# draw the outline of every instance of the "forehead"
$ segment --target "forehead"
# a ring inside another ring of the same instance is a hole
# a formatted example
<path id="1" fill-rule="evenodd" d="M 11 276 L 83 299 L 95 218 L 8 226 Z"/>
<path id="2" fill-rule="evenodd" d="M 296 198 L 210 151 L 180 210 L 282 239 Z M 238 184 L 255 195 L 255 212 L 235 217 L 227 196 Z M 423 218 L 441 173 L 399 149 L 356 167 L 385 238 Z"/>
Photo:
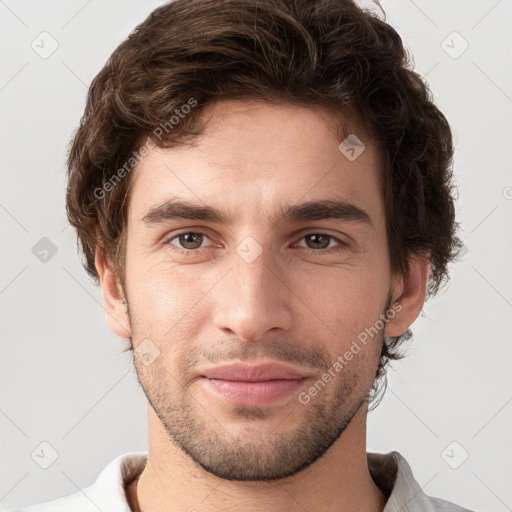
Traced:
<path id="1" fill-rule="evenodd" d="M 275 207 L 313 200 L 335 195 L 365 206 L 376 215 L 380 215 L 382 207 L 378 182 L 379 156 L 366 130 L 354 116 L 335 114 L 324 109 L 286 104 L 270 104 L 260 101 L 217 101 L 202 113 L 206 128 L 201 135 L 188 140 L 186 144 L 167 149 L 155 148 L 139 162 L 134 172 L 129 209 L 130 219 L 139 221 L 146 211 L 173 196 L 203 202 L 235 215 L 242 210 L 255 216 L 275 212 Z"/>

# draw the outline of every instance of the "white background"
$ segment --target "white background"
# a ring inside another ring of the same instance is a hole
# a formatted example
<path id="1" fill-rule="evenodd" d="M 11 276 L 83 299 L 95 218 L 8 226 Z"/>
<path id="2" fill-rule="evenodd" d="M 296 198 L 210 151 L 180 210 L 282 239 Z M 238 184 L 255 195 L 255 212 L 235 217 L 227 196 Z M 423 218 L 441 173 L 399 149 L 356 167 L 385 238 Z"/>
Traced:
<path id="1" fill-rule="evenodd" d="M 66 147 L 82 115 L 87 87 L 115 47 L 161 2 L 128 0 L 119 1 L 77 0 L 68 1 L 0 0 L 0 39 L 1 165 L 0 214 L 2 249 L 0 256 L 1 357 L 0 460 L 0 508 L 14 508 L 65 496 L 91 484 L 103 468 L 120 453 L 147 450 L 146 400 L 135 379 L 131 353 L 120 354 L 126 344 L 107 329 L 100 291 L 91 284 L 77 257 L 74 230 L 67 225 L 64 207 Z M 410 462 L 415 476 L 427 494 L 447 499 L 470 509 L 501 512 L 512 509 L 512 441 L 510 435 L 512 412 L 511 332 L 512 294 L 511 263 L 512 243 L 512 70 L 510 52 L 512 45 L 512 4 L 511 0 L 457 1 L 383 0 L 388 22 L 395 27 L 414 56 L 415 69 L 428 79 L 435 101 L 451 123 L 456 143 L 455 171 L 458 190 L 457 213 L 467 251 L 461 261 L 451 266 L 452 284 L 425 306 L 423 313 L 412 327 L 416 337 L 408 343 L 408 356 L 390 369 L 388 390 L 380 406 L 369 415 L 368 451 L 399 451 Z M 44 440 L 51 444 L 60 456 L 48 469 L 39 468 L 30 455 Z M 57 50 L 44 60 L 30 46 L 44 30 L 58 42 Z M 58 252 L 44 264 L 31 251 L 42 237 L 49 237 Z M 457 469 L 452 469 L 440 455 L 452 441 L 459 443 L 450 454 L 456 460 L 466 450 L 470 457 Z M 459 52 L 464 43 L 454 30 L 470 45 L 457 59 L 444 51 Z"/>

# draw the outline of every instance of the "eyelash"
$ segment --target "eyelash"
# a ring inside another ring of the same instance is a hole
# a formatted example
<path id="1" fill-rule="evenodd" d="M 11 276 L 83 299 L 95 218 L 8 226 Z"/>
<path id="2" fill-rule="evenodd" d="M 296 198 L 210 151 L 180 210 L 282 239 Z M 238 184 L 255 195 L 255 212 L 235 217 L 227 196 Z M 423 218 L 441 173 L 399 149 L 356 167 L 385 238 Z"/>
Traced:
<path id="1" fill-rule="evenodd" d="M 311 235 L 320 235 L 336 241 L 340 245 L 326 249 L 320 249 L 300 248 L 303 250 L 309 255 L 328 254 L 335 252 L 340 252 L 344 250 L 348 247 L 348 244 L 335 236 L 319 231 L 312 231 L 301 236 L 300 240 Z M 184 234 L 200 234 L 207 238 L 209 238 L 206 234 L 200 231 L 184 231 L 174 234 L 162 243 L 164 246 L 171 247 L 174 252 L 187 256 L 193 256 L 201 249 L 185 249 L 178 247 L 171 243 L 175 239 Z"/>

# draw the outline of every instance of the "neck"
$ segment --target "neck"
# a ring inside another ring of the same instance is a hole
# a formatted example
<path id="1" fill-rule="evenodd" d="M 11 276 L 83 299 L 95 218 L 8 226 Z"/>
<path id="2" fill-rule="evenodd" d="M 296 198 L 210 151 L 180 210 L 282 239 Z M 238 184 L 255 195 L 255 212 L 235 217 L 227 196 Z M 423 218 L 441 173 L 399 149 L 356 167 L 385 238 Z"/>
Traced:
<path id="1" fill-rule="evenodd" d="M 127 489 L 128 498 L 134 512 L 169 512 L 180 511 L 201 512 L 205 510 L 216 512 L 233 510 L 239 512 L 287 512 L 291 509 L 302 509 L 311 512 L 345 512 L 356 510 L 367 512 L 382 512 L 387 498 L 373 481 L 368 468 L 366 449 L 366 422 L 367 406 L 365 402 L 342 435 L 326 454 L 301 472 L 286 478 L 269 482 L 241 482 L 225 480 L 214 476 L 195 464 L 180 448 L 169 442 L 169 438 L 152 408 L 148 404 L 149 426 L 149 447 L 147 464 L 140 476 Z"/>

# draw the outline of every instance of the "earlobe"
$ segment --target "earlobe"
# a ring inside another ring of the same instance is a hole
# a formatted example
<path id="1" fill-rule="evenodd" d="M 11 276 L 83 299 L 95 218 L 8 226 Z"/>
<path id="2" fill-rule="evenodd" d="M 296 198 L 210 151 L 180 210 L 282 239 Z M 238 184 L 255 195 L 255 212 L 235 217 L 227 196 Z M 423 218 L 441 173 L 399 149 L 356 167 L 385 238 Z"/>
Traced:
<path id="1" fill-rule="evenodd" d="M 123 338 L 131 338 L 131 331 L 126 302 L 123 290 L 109 262 L 104 253 L 103 249 L 98 245 L 95 252 L 95 265 L 100 278 L 106 313 L 106 319 L 109 329 L 117 335 Z"/>
<path id="2" fill-rule="evenodd" d="M 398 337 L 405 333 L 419 315 L 425 302 L 430 265 L 428 257 L 412 256 L 409 262 L 409 271 L 407 275 L 401 278 L 398 288 L 397 296 L 394 302 L 397 304 L 393 318 L 390 317 L 385 328 L 385 335 L 389 337 Z"/>

